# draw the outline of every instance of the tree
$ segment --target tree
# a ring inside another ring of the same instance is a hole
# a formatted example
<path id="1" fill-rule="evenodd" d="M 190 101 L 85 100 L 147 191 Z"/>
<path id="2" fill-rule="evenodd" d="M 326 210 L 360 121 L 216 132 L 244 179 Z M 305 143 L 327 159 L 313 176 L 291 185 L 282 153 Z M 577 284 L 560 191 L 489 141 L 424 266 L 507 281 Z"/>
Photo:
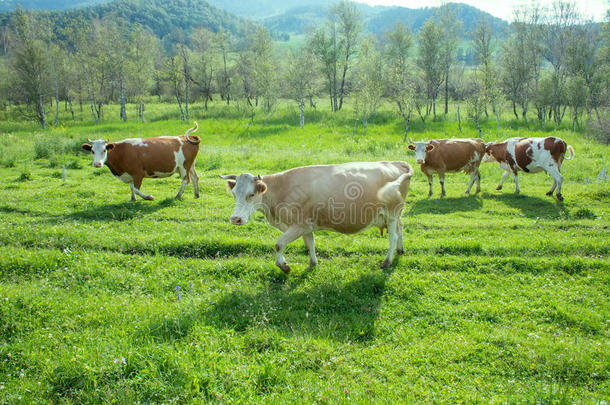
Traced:
<path id="1" fill-rule="evenodd" d="M 326 79 L 330 99 L 331 111 L 336 112 L 342 108 L 344 96 L 346 92 L 346 79 L 352 58 L 356 53 L 359 35 L 362 29 L 361 16 L 354 3 L 342 0 L 330 8 L 325 26 L 313 31 L 308 38 L 308 44 L 313 54 L 319 59 L 322 72 Z"/>
<path id="2" fill-rule="evenodd" d="M 221 99 L 226 100 L 228 106 L 230 104 L 231 82 L 231 78 L 228 69 L 229 60 L 228 59 L 230 43 L 230 36 L 221 28 L 218 32 L 215 37 L 217 47 L 220 51 L 222 60 L 222 69 L 217 76 L 218 86 Z"/>
<path id="3" fill-rule="evenodd" d="M 455 6 L 451 4 L 444 4 L 440 9 L 439 23 L 442 30 L 442 37 L 440 51 L 440 61 L 443 73 L 444 91 L 444 107 L 445 121 L 448 111 L 449 83 L 449 77 L 452 66 L 456 60 L 457 44 L 459 37 L 459 33 L 461 29 L 461 24 L 457 21 L 456 16 Z"/>
<path id="4" fill-rule="evenodd" d="M 49 71 L 47 55 L 47 45 L 41 39 L 41 33 L 37 31 L 40 26 L 31 14 L 18 8 L 14 15 L 13 23 L 15 28 L 16 37 L 11 52 L 11 67 L 15 74 L 15 81 L 12 94 L 16 99 L 15 101 L 25 103 L 28 109 L 33 109 L 36 117 L 42 128 L 46 128 L 45 100 L 51 92 L 51 85 L 49 81 Z"/>
<path id="5" fill-rule="evenodd" d="M 305 123 L 304 110 L 305 100 L 310 99 L 316 95 L 318 79 L 317 74 L 317 66 L 312 62 L 313 56 L 307 48 L 302 48 L 297 51 L 290 51 L 286 69 L 284 75 L 284 79 L 287 97 L 297 102 L 299 109 L 299 124 L 303 130 Z"/>
<path id="6" fill-rule="evenodd" d="M 553 102 L 551 106 L 551 112 L 555 122 L 560 125 L 567 107 L 563 102 L 565 98 L 565 84 L 568 73 L 567 58 L 568 47 L 574 34 L 574 28 L 577 23 L 579 18 L 574 3 L 563 1 L 556 1 L 553 5 L 544 34 L 544 56 L 551 65 L 553 70 Z"/>
<path id="7" fill-rule="evenodd" d="M 384 50 L 384 54 L 387 65 L 385 75 L 385 81 L 386 93 L 389 97 L 396 105 L 398 113 L 405 123 L 404 141 L 407 140 L 409 126 L 411 115 L 415 105 L 415 76 L 413 73 L 414 67 L 409 65 L 409 54 L 413 41 L 410 30 L 402 23 L 397 23 L 394 28 L 386 33 L 385 39 L 386 45 Z"/>
<path id="8" fill-rule="evenodd" d="M 377 106 L 381 98 L 383 89 L 383 78 L 382 73 L 383 69 L 381 52 L 379 50 L 379 45 L 375 36 L 371 35 L 362 42 L 358 60 L 356 67 L 354 85 L 355 111 L 356 117 L 363 125 L 363 135 L 366 135 L 369 119 L 375 114 Z"/>
<path id="9" fill-rule="evenodd" d="M 191 34 L 191 42 L 195 52 L 194 73 L 192 79 L 197 86 L 197 90 L 201 93 L 204 103 L 204 108 L 207 112 L 208 106 L 208 101 L 213 101 L 212 96 L 214 91 L 213 82 L 217 70 L 215 57 L 217 53 L 215 36 L 212 32 L 204 28 L 200 28 Z"/>
<path id="10" fill-rule="evenodd" d="M 484 110 L 485 102 L 485 97 L 484 86 L 485 80 L 482 73 L 479 71 L 473 71 L 467 82 L 466 90 L 468 109 L 468 115 L 474 122 L 480 138 L 482 135 L 481 129 L 479 124 Z"/>
<path id="11" fill-rule="evenodd" d="M 129 44 L 131 45 L 130 56 L 128 63 L 129 81 L 130 85 L 129 92 L 134 97 L 137 108 L 137 118 L 144 122 L 145 96 L 150 92 L 155 72 L 155 61 L 158 57 L 160 44 L 158 38 L 137 23 L 132 29 L 129 36 L 130 38 Z"/>
<path id="12" fill-rule="evenodd" d="M 419 37 L 419 53 L 418 64 L 424 73 L 426 85 L 426 94 L 429 106 L 431 101 L 434 118 L 436 120 L 436 100 L 438 95 L 438 91 L 443 80 L 443 68 L 441 56 L 441 46 L 443 35 L 440 27 L 435 23 L 433 19 L 429 19 L 420 30 Z M 428 106 L 425 112 L 428 114 L 430 109 Z"/>
<path id="13" fill-rule="evenodd" d="M 475 30 L 473 41 L 473 45 L 477 62 L 477 67 L 481 81 L 484 111 L 487 116 L 486 106 L 488 102 L 492 107 L 492 111 L 496 116 L 498 131 L 500 128 L 500 114 L 499 107 L 501 94 L 497 86 L 497 74 L 493 65 L 492 56 L 492 29 L 491 25 L 485 16 L 482 16 Z"/>

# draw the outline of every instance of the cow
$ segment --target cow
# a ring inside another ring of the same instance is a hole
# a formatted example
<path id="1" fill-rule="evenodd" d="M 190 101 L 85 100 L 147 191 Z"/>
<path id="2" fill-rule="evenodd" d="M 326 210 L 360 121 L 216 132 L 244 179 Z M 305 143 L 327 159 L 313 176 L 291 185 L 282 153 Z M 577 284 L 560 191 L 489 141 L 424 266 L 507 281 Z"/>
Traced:
<path id="1" fill-rule="evenodd" d="M 458 172 L 463 171 L 470 174 L 470 181 L 467 189 L 465 193 L 468 195 L 476 179 L 477 187 L 476 193 L 480 192 L 480 178 L 479 167 L 482 159 L 485 153 L 485 143 L 480 139 L 441 139 L 422 142 L 414 142 L 407 147 L 415 152 L 416 156 L 416 162 L 421 165 L 421 171 L 427 176 L 429 185 L 429 192 L 428 197 L 432 196 L 433 192 L 433 174 L 437 172 L 442 191 L 440 197 L 446 196 L 445 185 L 445 172 Z"/>
<path id="2" fill-rule="evenodd" d="M 392 162 L 356 162 L 333 165 L 319 165 L 294 168 L 283 172 L 262 176 L 255 176 L 249 173 L 223 176 L 236 201 L 236 205 L 230 220 L 233 225 L 245 225 L 255 211 L 262 211 L 271 225 L 283 232 L 275 244 L 277 266 L 288 275 L 290 268 L 283 256 L 285 246 L 302 236 L 309 253 L 309 269 L 317 265 L 313 232 L 320 230 L 329 230 L 345 234 L 352 234 L 374 226 L 382 230 L 387 227 L 389 235 L 389 250 L 381 267 L 386 268 L 391 265 L 394 253 L 404 254 L 401 215 L 413 170 L 407 162 L 396 161 Z"/>
<path id="3" fill-rule="evenodd" d="M 573 159 L 575 153 L 573 148 L 560 138 L 556 137 L 536 138 L 514 137 L 498 143 L 489 142 L 486 146 L 485 162 L 498 162 L 500 167 L 504 172 L 496 190 L 501 190 L 505 179 L 510 171 L 513 175 L 516 186 L 516 193 L 520 193 L 517 174 L 519 170 L 529 173 L 544 171 L 554 178 L 553 185 L 546 195 L 551 196 L 556 188 L 556 196 L 559 201 L 563 201 L 561 190 L 563 178 L 560 172 L 561 166 L 564 159 L 569 160 Z M 565 157 L 566 150 L 570 152 L 570 157 Z"/>
<path id="4" fill-rule="evenodd" d="M 190 134 L 198 130 L 198 125 L 195 121 L 194 127 L 187 130 L 183 136 L 165 136 L 149 138 L 133 138 L 111 143 L 107 140 L 98 140 L 92 141 L 87 137 L 88 143 L 82 144 L 82 149 L 93 154 L 93 166 L 100 169 L 104 164 L 109 168 L 112 174 L 131 187 L 131 201 L 136 201 L 136 194 L 146 200 L 153 200 L 154 196 L 145 194 L 140 189 L 141 185 L 144 178 L 159 178 L 168 177 L 178 172 L 182 180 L 182 185 L 175 198 L 180 198 L 190 180 L 193 181 L 195 198 L 199 198 L 198 176 L 195 169 L 195 160 L 199 149 L 200 137 Z"/>

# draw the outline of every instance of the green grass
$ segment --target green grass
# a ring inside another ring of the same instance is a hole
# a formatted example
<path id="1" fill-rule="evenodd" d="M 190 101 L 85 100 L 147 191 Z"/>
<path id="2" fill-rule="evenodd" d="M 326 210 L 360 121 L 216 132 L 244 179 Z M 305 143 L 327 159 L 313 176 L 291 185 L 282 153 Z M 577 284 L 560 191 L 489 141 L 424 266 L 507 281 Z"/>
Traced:
<path id="1" fill-rule="evenodd" d="M 3 111 L 0 120 L 0 403 L 178 402 L 183 403 L 391 403 L 418 402 L 599 403 L 610 399 L 610 336 L 609 183 L 595 183 L 596 174 L 606 164 L 610 149 L 563 128 L 540 129 L 536 123 L 506 122 L 497 134 L 493 118 L 482 125 L 487 141 L 518 135 L 562 137 L 577 150 L 575 160 L 564 162 L 564 204 L 544 195 L 553 181 L 545 174 L 520 174 L 521 195 L 514 195 L 514 183 L 508 179 L 502 192 L 494 191 L 502 173 L 496 165 L 482 164 L 482 194 L 466 198 L 467 175 L 447 175 L 447 198 L 440 200 L 437 178 L 434 198 L 427 199 L 428 184 L 402 140 L 403 127 L 386 105 L 365 137 L 352 135 L 353 123 L 349 110 L 335 115 L 320 110 L 307 112 L 305 131 L 297 127 L 298 115 L 294 105 L 282 106 L 265 127 L 260 114 L 252 126 L 239 112 L 214 103 L 206 114 L 198 104 L 192 109 L 203 142 L 197 162 L 202 197 L 195 201 L 190 185 L 181 201 L 172 200 L 181 185 L 178 179 L 145 179 L 142 190 L 155 196 L 156 201 L 129 203 L 130 190 L 105 169 L 93 169 L 90 156 L 78 151 L 84 139 L 182 134 L 190 126 L 177 120 L 175 105 L 158 104 L 147 107 L 147 123 L 107 121 L 95 126 L 85 113 L 74 124 L 64 115 L 60 128 L 44 131 Z M 234 227 L 227 221 L 235 204 L 218 174 L 249 172 L 264 174 L 306 164 L 405 159 L 416 168 L 403 215 L 405 252 L 389 270 L 379 270 L 389 242 L 375 228 L 352 236 L 323 232 L 316 235 L 319 266 L 308 272 L 308 256 L 301 240 L 290 245 L 285 253 L 293 272 L 287 277 L 274 265 L 274 242 L 280 234 L 257 213 L 246 227 Z M 443 122 L 413 122 L 413 139 L 443 138 Z M 448 126 L 450 136 L 475 136 L 476 130 L 468 123 L 460 135 L 452 114 Z M 117 106 L 109 106 L 105 117 L 118 117 Z M 61 166 L 65 163 L 68 181 L 62 183 Z M 176 286 L 181 286 L 181 301 L 177 300 Z"/>

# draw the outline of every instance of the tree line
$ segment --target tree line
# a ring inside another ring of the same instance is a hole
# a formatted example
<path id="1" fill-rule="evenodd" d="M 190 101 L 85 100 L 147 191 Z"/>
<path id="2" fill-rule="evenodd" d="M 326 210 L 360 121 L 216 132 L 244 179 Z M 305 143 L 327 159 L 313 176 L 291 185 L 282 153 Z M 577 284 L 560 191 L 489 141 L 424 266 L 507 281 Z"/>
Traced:
<path id="1" fill-rule="evenodd" d="M 426 22 L 416 35 L 400 22 L 382 35 L 364 35 L 362 17 L 354 3 L 342 0 L 329 8 L 326 23 L 308 31 L 306 44 L 298 49 L 286 50 L 277 49 L 268 31 L 262 26 L 248 25 L 243 36 L 237 37 L 222 29 L 194 28 L 189 36 L 183 34 L 169 50 L 154 33 L 138 23 L 130 23 L 117 16 L 91 20 L 72 17 L 60 29 L 42 14 L 17 10 L 0 30 L 0 108 L 12 107 L 37 120 L 44 129 L 51 118 L 57 126 L 60 104 L 74 116 L 74 109 L 88 110 L 96 123 L 104 119 L 104 106 L 114 102 L 120 105 L 120 119 L 127 121 L 126 103 L 137 105 L 135 120 L 144 120 L 146 104 L 153 96 L 165 101 L 174 100 L 182 120 L 188 121 L 193 103 L 199 103 L 207 111 L 208 102 L 217 98 L 254 119 L 255 115 L 272 116 L 281 98 L 294 100 L 299 110 L 299 124 L 304 127 L 305 108 L 315 108 L 320 97 L 327 98 L 330 110 L 338 113 L 348 101 L 353 107 L 355 132 L 361 127 L 364 135 L 382 100 L 390 101 L 398 117 L 404 121 L 406 140 L 411 120 L 446 120 L 450 104 L 455 105 L 460 132 L 463 120 L 469 120 L 480 130 L 480 121 L 492 117 L 500 130 L 502 112 L 509 107 L 516 120 L 537 120 L 543 128 L 551 121 L 558 126 L 570 119 L 574 129 L 583 126 L 585 120 L 601 128 L 606 128 L 610 77 L 610 28 L 608 22 L 596 24 L 584 21 L 573 2 L 559 0 L 548 10 L 533 5 L 515 11 L 509 36 L 501 41 L 494 37 L 490 22 L 483 18 L 476 25 L 470 46 L 476 62 L 466 66 L 457 55 L 463 29 L 451 4 L 442 6 L 437 17 Z"/>

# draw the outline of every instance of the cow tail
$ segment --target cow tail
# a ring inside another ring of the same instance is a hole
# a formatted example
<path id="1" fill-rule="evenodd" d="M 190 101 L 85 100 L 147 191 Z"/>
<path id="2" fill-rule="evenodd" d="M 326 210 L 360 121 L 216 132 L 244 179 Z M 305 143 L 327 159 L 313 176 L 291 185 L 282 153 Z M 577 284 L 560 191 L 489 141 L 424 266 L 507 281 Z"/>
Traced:
<path id="1" fill-rule="evenodd" d="M 189 134 L 192 132 L 196 132 L 198 129 L 198 123 L 194 121 L 194 127 L 187 130 L 185 134 L 186 141 L 190 143 L 190 144 L 197 145 L 200 143 L 200 138 L 196 136 L 190 137 L 189 138 Z"/>
<path id="2" fill-rule="evenodd" d="M 413 169 L 409 166 L 409 172 L 405 173 L 401 175 L 395 180 L 385 185 L 378 191 L 377 196 L 380 201 L 387 203 L 404 202 L 403 193 L 406 193 L 409 184 L 408 180 L 412 177 L 413 173 Z"/>
<path id="3" fill-rule="evenodd" d="M 570 157 L 564 157 L 565 160 L 572 160 L 575 154 L 574 148 L 570 145 L 567 145 L 567 151 L 571 152 L 570 153 Z"/>

